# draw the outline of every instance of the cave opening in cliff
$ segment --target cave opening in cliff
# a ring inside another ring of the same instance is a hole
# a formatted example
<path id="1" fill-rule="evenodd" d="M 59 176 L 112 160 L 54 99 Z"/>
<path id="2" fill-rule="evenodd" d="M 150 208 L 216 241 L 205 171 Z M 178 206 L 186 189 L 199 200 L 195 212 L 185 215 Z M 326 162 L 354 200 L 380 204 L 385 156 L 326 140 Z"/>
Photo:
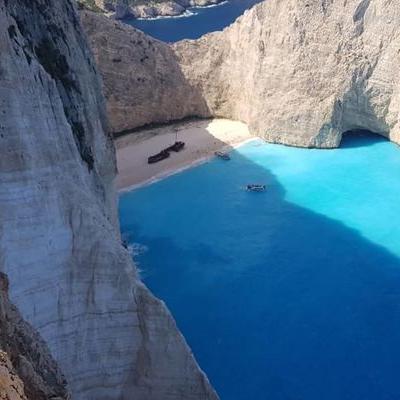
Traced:
<path id="1" fill-rule="evenodd" d="M 343 132 L 340 147 L 341 148 L 352 148 L 368 146 L 388 140 L 387 137 L 379 133 L 375 132 L 365 129 L 354 129 Z"/>

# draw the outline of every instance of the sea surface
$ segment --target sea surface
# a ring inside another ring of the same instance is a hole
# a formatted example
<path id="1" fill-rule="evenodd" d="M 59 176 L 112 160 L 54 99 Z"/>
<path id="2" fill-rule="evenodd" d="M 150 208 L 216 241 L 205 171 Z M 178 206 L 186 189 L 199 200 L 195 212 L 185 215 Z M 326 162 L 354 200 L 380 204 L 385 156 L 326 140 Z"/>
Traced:
<path id="1" fill-rule="evenodd" d="M 175 42 L 184 39 L 196 39 L 209 32 L 221 30 L 235 21 L 247 9 L 262 0 L 229 0 L 215 6 L 190 8 L 186 15 L 148 20 L 127 19 L 123 21 L 141 30 L 147 34 L 153 37 L 166 42 Z"/>
<path id="2" fill-rule="evenodd" d="M 146 187 L 120 195 L 120 219 L 123 236 L 135 249 L 135 260 L 148 287 L 168 305 L 200 364 L 223 400 L 399 400 L 400 393 L 400 148 L 378 136 L 362 135 L 345 137 L 341 149 L 329 150 L 301 149 L 269 144 L 256 140 L 246 144 L 231 153 L 232 160 L 227 162 L 216 159 Z M 265 193 L 248 193 L 242 187 L 248 183 L 264 183 L 269 186 Z"/>

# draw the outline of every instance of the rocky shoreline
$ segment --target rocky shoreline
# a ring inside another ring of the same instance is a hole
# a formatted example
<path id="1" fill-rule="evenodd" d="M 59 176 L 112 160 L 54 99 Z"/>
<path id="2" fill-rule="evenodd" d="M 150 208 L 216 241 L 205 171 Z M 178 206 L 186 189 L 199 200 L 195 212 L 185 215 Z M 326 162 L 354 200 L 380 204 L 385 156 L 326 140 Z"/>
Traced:
<path id="1" fill-rule="evenodd" d="M 196 7 L 205 7 L 220 4 L 226 0 L 171 0 L 161 1 L 151 0 L 146 2 L 142 1 L 128 0 L 79 0 L 80 5 L 93 11 L 101 12 L 117 19 L 126 19 L 130 18 L 145 19 L 151 19 L 163 17 L 174 17 L 183 15 L 188 12 L 189 8 Z"/>

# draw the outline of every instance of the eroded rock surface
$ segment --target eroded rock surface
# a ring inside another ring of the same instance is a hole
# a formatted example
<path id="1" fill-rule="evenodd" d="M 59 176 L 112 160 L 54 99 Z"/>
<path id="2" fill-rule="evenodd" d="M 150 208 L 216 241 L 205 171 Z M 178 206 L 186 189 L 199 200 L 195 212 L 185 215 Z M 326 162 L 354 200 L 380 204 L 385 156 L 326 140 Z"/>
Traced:
<path id="1" fill-rule="evenodd" d="M 0 270 L 8 274 L 10 282 L 10 296 L 24 317 L 43 337 L 66 377 L 74 399 L 215 399 L 216 395 L 195 360 L 164 304 L 153 297 L 140 281 L 127 251 L 121 244 L 117 219 L 116 194 L 113 183 L 116 171 L 114 148 L 108 130 L 100 83 L 72 1 L 24 0 L 18 1 L 0 0 Z"/>
<path id="2" fill-rule="evenodd" d="M 214 116 L 237 119 L 248 123 L 252 133 L 262 136 L 269 141 L 301 146 L 332 147 L 338 146 L 343 132 L 355 129 L 366 129 L 383 135 L 400 144 L 399 112 L 400 100 L 399 82 L 400 48 L 400 2 L 391 0 L 269 0 L 255 6 L 224 31 L 209 34 L 197 40 L 178 42 L 172 46 L 175 53 L 165 52 L 182 71 L 184 85 L 195 90 L 201 109 L 184 110 L 186 115 L 207 113 Z M 104 52 L 98 42 L 89 31 L 106 87 L 111 88 L 127 76 L 122 68 L 119 75 L 109 73 L 110 65 L 105 54 L 110 52 L 109 46 Z M 126 90 L 137 95 L 147 92 L 150 86 L 157 93 L 161 83 L 153 76 L 151 82 L 138 82 L 135 86 L 127 85 Z M 127 52 L 143 52 L 143 46 L 128 41 L 138 33 L 124 29 L 125 43 L 131 49 L 119 52 L 123 63 Z M 185 105 L 187 96 L 182 96 L 177 86 L 170 86 L 168 95 L 177 104 Z M 114 108 L 119 108 L 120 115 L 127 114 L 136 108 L 112 98 Z M 150 116 L 150 107 L 157 111 L 160 104 L 156 101 L 146 106 Z M 129 123 L 134 127 L 141 124 L 132 117 Z M 112 124 L 118 125 L 119 116 Z"/>
<path id="3" fill-rule="evenodd" d="M 164 43 L 149 37 L 134 28 L 91 12 L 86 11 L 81 13 L 81 18 L 96 60 L 101 69 L 103 77 L 103 88 L 107 101 L 107 110 L 112 132 L 116 133 L 152 123 L 164 123 L 190 116 L 209 116 L 208 111 L 204 101 L 196 89 L 189 84 L 183 74 L 171 47 Z"/>
<path id="4" fill-rule="evenodd" d="M 212 114 L 239 119 L 248 123 L 253 132 L 264 136 L 267 140 L 302 146 L 334 147 L 339 144 L 342 133 L 349 130 L 361 128 L 380 133 L 398 142 L 400 138 L 399 123 L 400 2 L 392 0 L 332 0 L 328 1 L 290 0 L 268 0 L 252 9 L 224 32 L 208 35 L 195 42 L 185 41 L 174 46 L 184 73 L 191 84 L 199 88 Z"/>
<path id="5" fill-rule="evenodd" d="M 8 300 L 8 280 L 5 274 L 0 273 L 0 400 L 43 400 L 52 399 L 56 400 L 69 399 L 65 380 L 55 362 L 50 355 L 46 345 L 32 327 L 24 321 L 15 307 Z"/>

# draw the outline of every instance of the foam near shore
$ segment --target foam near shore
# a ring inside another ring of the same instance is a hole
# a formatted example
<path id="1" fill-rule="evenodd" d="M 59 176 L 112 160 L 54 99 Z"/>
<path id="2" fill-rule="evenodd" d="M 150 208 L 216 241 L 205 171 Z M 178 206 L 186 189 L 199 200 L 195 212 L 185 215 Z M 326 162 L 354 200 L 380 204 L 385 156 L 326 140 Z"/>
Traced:
<path id="1" fill-rule="evenodd" d="M 116 139 L 118 173 L 116 183 L 119 190 L 131 190 L 140 186 L 151 183 L 170 175 L 199 164 L 206 161 L 213 156 L 215 151 L 222 150 L 229 150 L 255 137 L 251 135 L 246 124 L 241 122 L 224 119 L 214 119 L 212 120 L 199 120 L 181 123 L 136 132 Z M 155 154 L 174 143 L 176 136 L 179 141 L 185 141 L 185 149 L 178 153 L 172 152 L 169 158 L 154 164 L 147 164 L 148 156 Z"/>
<path id="2" fill-rule="evenodd" d="M 162 19 L 167 19 L 186 18 L 191 17 L 198 14 L 189 9 L 185 9 L 181 14 L 173 15 L 160 15 L 153 17 L 140 17 L 136 18 L 136 20 L 143 21 L 154 21 Z"/>

